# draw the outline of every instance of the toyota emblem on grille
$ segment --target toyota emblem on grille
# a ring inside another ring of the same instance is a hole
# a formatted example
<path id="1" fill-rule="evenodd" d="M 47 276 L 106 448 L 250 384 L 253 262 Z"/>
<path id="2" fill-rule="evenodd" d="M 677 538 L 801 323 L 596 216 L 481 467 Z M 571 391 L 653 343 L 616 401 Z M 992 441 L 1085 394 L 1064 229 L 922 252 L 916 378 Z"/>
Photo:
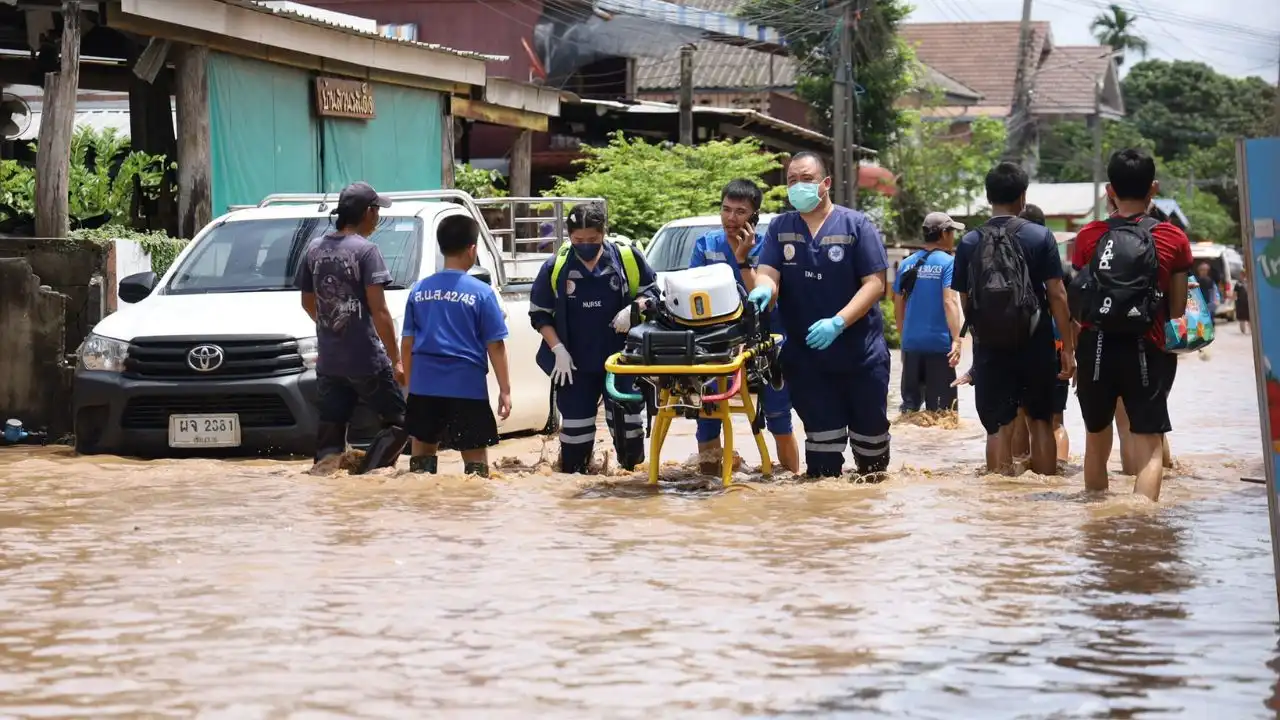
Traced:
<path id="1" fill-rule="evenodd" d="M 213 345 L 198 345 L 188 352 L 187 362 L 190 368 L 199 372 L 211 372 L 221 367 L 224 361 L 224 353 L 221 347 Z"/>

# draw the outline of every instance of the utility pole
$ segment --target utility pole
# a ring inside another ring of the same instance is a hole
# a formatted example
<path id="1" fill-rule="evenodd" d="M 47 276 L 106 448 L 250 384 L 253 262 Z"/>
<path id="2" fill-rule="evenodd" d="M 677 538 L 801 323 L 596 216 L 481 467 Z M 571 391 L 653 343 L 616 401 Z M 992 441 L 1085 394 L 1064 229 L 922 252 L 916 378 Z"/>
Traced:
<path id="1" fill-rule="evenodd" d="M 36 236 L 46 238 L 64 238 L 69 232 L 69 178 L 71 143 L 75 122 L 81 43 L 80 0 L 64 0 L 62 7 L 63 27 L 61 42 L 59 72 L 45 74 L 42 119 L 38 135 L 38 151 L 36 162 Z"/>
<path id="2" fill-rule="evenodd" d="M 849 31 L 845 35 L 850 49 L 846 59 L 848 69 L 846 101 L 848 109 L 846 113 L 846 162 L 848 169 L 848 175 L 846 179 L 846 191 L 845 206 L 856 209 L 859 186 L 860 150 L 858 146 L 858 139 L 860 124 L 860 110 L 857 100 L 857 90 L 856 75 L 853 71 L 854 61 L 853 43 L 858 29 L 853 3 L 851 2 L 845 5 L 844 22 Z"/>
<path id="3" fill-rule="evenodd" d="M 1013 104 L 1010 117 L 1005 159 L 1025 165 L 1029 141 L 1033 134 L 1031 111 L 1029 57 L 1030 53 L 1032 0 L 1023 0 L 1022 14 L 1020 26 L 1018 54 L 1018 65 L 1016 71 Z"/>
<path id="4" fill-rule="evenodd" d="M 852 61 L 852 47 L 849 22 L 851 16 L 850 3 L 846 2 L 843 13 L 838 21 L 839 33 L 839 49 L 833 74 L 832 97 L 833 186 L 833 202 L 840 204 L 847 204 L 849 198 L 848 179 L 852 149 L 849 145 L 849 131 L 848 104 L 850 92 L 849 71 Z"/>
<path id="5" fill-rule="evenodd" d="M 1093 150 L 1092 166 L 1094 209 L 1093 219 L 1099 220 L 1105 217 L 1101 195 L 1101 188 L 1103 173 L 1103 159 L 1102 154 L 1103 132 L 1101 110 L 1102 82 L 1095 83 L 1094 92 L 1094 112 L 1091 118 Z"/>
<path id="6" fill-rule="evenodd" d="M 693 145 L 693 59 L 694 45 L 686 44 L 680 49 L 680 85 L 679 108 L 679 142 L 683 145 Z"/>

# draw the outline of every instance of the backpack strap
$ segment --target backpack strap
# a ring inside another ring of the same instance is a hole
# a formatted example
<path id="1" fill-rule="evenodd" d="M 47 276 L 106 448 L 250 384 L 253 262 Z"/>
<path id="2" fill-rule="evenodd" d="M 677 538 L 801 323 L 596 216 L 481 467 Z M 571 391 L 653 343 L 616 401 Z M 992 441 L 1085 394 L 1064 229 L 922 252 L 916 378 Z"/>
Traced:
<path id="1" fill-rule="evenodd" d="M 615 240 L 604 242 L 605 249 L 612 245 L 617 249 L 628 285 L 629 297 L 633 299 L 637 296 L 640 282 L 640 273 L 639 264 L 633 247 L 628 242 Z M 559 283 L 559 277 L 567 261 L 572 248 L 571 243 L 566 240 L 557 251 L 550 278 L 553 296 L 558 295 Z"/>

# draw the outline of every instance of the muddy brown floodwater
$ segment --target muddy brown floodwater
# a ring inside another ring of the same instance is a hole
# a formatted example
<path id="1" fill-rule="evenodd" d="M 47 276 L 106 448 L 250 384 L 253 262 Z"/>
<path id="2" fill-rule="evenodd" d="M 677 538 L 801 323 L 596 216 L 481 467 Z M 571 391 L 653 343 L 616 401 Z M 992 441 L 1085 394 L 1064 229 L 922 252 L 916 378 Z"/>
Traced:
<path id="1" fill-rule="evenodd" d="M 655 493 L 632 477 L 568 478 L 537 469 L 538 440 L 514 441 L 499 450 L 507 469 L 495 480 L 407 475 L 312 477 L 301 462 L 140 461 L 76 457 L 65 449 L 0 451 L 0 716 L 43 718 L 624 718 L 805 717 L 990 718 L 1273 717 L 1277 682 L 1277 612 L 1263 490 L 1238 478 L 1261 475 L 1260 442 L 1249 344 L 1233 327 L 1223 328 L 1209 360 L 1183 359 L 1174 393 L 1176 471 L 1158 505 L 1131 496 L 1132 479 L 1116 479 L 1110 497 L 1090 499 L 1080 493 L 1083 432 L 1074 403 L 1068 414 L 1074 455 L 1064 478 L 982 476 L 982 436 L 966 391 L 959 430 L 894 426 L 894 478 L 881 486 L 752 482 L 734 493 L 700 491 L 688 482 L 667 482 Z M 684 423 L 664 459 L 683 462 L 693 451 L 692 423 Z"/>

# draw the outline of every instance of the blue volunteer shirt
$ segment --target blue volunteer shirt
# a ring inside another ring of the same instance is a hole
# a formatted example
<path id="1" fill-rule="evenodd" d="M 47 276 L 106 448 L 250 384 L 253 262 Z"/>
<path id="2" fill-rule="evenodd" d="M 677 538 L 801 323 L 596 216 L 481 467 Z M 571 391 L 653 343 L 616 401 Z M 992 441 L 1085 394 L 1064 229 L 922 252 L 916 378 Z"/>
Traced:
<path id="1" fill-rule="evenodd" d="M 894 292 L 901 295 L 903 274 L 912 267 L 919 266 L 913 291 L 907 298 L 901 343 L 902 349 L 908 352 L 943 354 L 950 352 L 952 340 L 945 312 L 943 290 L 951 288 L 954 260 L 951 255 L 941 250 L 930 252 L 921 250 L 905 259 L 900 265 L 894 280 Z"/>
<path id="2" fill-rule="evenodd" d="M 410 392 L 415 395 L 487 400 L 488 344 L 506 339 L 508 332 L 497 295 L 489 285 L 459 270 L 445 269 L 419 281 L 411 290 L 406 306 L 402 336 L 413 339 Z"/>
<path id="3" fill-rule="evenodd" d="M 836 205 L 815 238 L 798 212 L 788 212 L 775 218 L 767 230 L 758 265 L 773 267 L 781 274 L 778 310 L 787 337 L 804 339 L 813 323 L 836 315 L 856 294 L 864 277 L 885 271 L 888 266 L 886 250 L 877 230 L 863 213 Z M 846 328 L 829 348 L 820 351 L 809 348 L 805 342 L 788 342 L 782 349 L 790 360 L 821 365 L 823 372 L 852 372 L 868 364 L 886 360 L 888 352 L 883 335 L 883 318 L 876 303 L 861 319 Z"/>
<path id="4" fill-rule="evenodd" d="M 728 264 L 733 270 L 737 283 L 745 288 L 740 267 L 725 233 L 722 229 L 705 233 L 695 241 L 689 265 L 690 268 L 706 266 L 718 263 Z M 755 244 L 749 252 L 747 262 L 753 266 L 757 265 L 766 234 L 757 231 Z"/>
<path id="5" fill-rule="evenodd" d="M 547 325 L 553 325 L 568 350 L 579 372 L 603 374 L 606 359 L 623 348 L 626 336 L 613 330 L 611 323 L 616 314 L 631 303 L 626 275 L 616 247 L 606 242 L 604 254 L 593 269 L 588 269 L 574 253 L 570 252 L 559 277 L 566 318 L 557 318 L 557 297 L 551 285 L 551 275 L 555 260 L 554 255 L 543 264 L 532 286 L 530 300 L 530 319 L 535 330 Z M 634 251 L 639 271 L 638 295 L 657 300 L 656 275 L 640 252 Z"/>

